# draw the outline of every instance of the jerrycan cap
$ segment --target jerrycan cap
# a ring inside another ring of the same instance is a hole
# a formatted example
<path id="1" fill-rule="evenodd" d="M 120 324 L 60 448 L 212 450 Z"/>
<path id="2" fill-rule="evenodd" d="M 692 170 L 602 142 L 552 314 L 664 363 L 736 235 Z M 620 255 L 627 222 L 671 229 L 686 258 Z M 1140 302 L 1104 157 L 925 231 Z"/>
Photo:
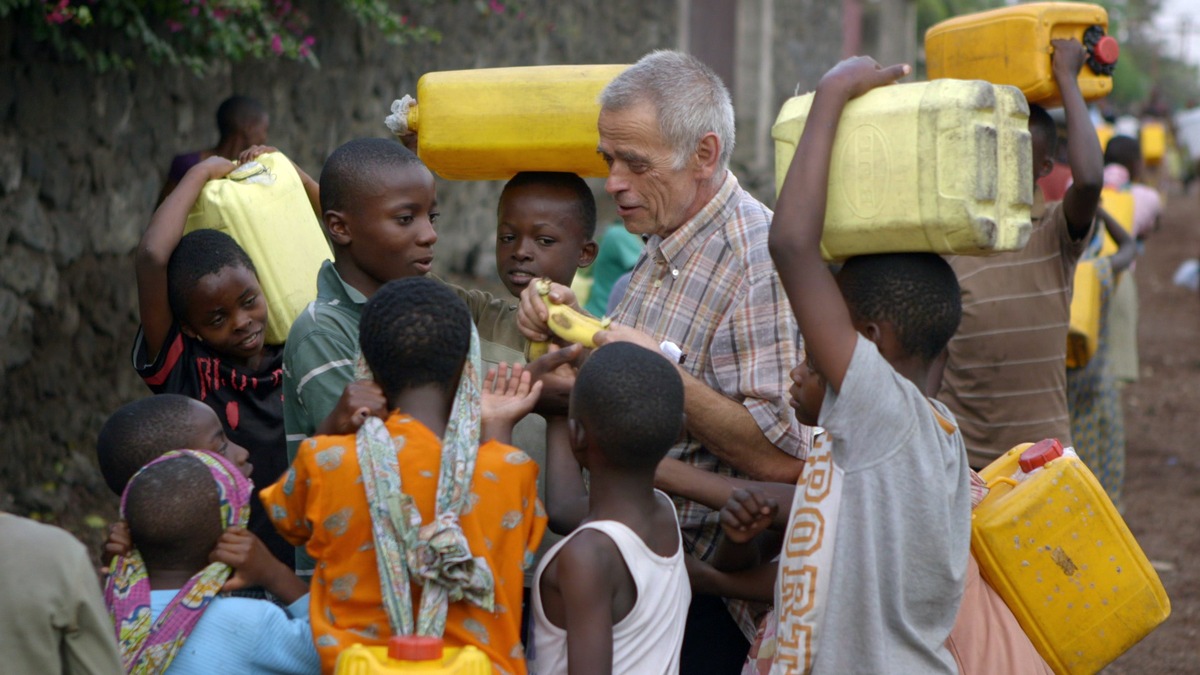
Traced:
<path id="1" fill-rule="evenodd" d="M 1025 473 L 1029 473 L 1062 456 L 1064 452 L 1062 445 L 1057 439 L 1045 439 L 1030 447 L 1021 454 L 1019 460 L 1020 469 Z"/>
<path id="2" fill-rule="evenodd" d="M 443 639 L 430 636 L 392 636 L 388 642 L 388 657 L 394 660 L 414 662 L 415 661 L 429 661 L 440 660 L 443 655 Z"/>
<path id="3" fill-rule="evenodd" d="M 1115 64 L 1119 57 L 1119 53 L 1120 49 L 1117 41 L 1113 36 L 1105 35 L 1098 40 L 1091 50 L 1095 60 L 1101 64 L 1106 65 Z"/>

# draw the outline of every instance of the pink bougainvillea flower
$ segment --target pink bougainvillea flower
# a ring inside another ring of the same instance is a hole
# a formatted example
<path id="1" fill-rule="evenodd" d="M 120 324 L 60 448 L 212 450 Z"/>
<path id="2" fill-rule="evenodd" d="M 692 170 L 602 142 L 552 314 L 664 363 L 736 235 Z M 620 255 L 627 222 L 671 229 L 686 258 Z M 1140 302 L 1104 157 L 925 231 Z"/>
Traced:
<path id="1" fill-rule="evenodd" d="M 183 24 L 177 21 L 169 19 L 165 21 L 165 25 L 172 34 L 178 32 L 183 29 Z"/>
<path id="2" fill-rule="evenodd" d="M 499 14 L 505 12 L 505 5 L 497 0 L 488 0 L 488 5 L 490 10 L 494 13 Z"/>
<path id="3" fill-rule="evenodd" d="M 280 35 L 276 34 L 272 37 L 271 44 L 271 51 L 277 55 L 281 55 L 283 52 L 282 40 Z"/>

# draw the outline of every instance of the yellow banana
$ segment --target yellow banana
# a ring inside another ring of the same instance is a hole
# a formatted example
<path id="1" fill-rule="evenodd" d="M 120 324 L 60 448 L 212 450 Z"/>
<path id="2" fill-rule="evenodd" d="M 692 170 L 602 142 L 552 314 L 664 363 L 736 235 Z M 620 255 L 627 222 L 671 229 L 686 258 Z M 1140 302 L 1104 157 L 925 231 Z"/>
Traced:
<path id="1" fill-rule="evenodd" d="M 567 305 L 553 303 L 548 296 L 551 285 L 548 279 L 539 279 L 534 283 L 548 311 L 547 324 L 551 332 L 562 340 L 571 343 L 578 343 L 588 348 L 596 348 L 594 338 L 597 333 L 607 329 L 612 321 L 607 317 L 598 319 L 582 313 Z M 548 352 L 548 342 L 539 342 L 529 341 L 526 347 L 526 358 L 530 362 Z"/>

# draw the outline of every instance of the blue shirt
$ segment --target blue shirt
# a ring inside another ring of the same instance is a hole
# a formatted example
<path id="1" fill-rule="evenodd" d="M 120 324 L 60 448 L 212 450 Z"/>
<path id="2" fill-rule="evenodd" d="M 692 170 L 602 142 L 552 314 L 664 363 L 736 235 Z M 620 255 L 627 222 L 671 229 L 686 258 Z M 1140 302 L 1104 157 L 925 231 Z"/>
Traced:
<path id="1" fill-rule="evenodd" d="M 214 598 L 166 671 L 166 675 L 209 675 L 216 673 L 231 675 L 238 673 L 315 674 L 320 673 L 320 662 L 314 646 L 309 618 L 309 594 L 305 595 L 284 609 L 269 601 L 237 597 L 219 596 Z M 175 596 L 176 590 L 151 591 L 151 613 L 154 621 Z"/>

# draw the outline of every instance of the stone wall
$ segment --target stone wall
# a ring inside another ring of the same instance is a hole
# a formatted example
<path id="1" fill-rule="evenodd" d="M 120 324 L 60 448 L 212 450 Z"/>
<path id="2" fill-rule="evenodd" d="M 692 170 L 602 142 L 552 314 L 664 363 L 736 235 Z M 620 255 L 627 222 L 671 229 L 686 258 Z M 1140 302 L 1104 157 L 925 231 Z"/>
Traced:
<path id="1" fill-rule="evenodd" d="M 616 0 L 601 2 L 522 1 L 523 15 L 483 16 L 471 1 L 445 2 L 414 18 L 443 31 L 441 43 L 396 47 L 325 3 L 309 2 L 322 66 L 251 63 L 223 67 L 203 80 L 179 69 L 143 66 L 132 72 L 96 75 L 79 66 L 58 61 L 10 20 L 0 21 L 0 508 L 41 515 L 79 529 L 86 513 L 111 516 L 111 503 L 94 469 L 93 438 L 107 415 L 120 404 L 147 394 L 130 367 L 129 351 L 138 324 L 132 253 L 149 217 L 168 161 L 174 153 L 213 145 L 216 139 L 212 116 L 217 104 L 234 91 L 260 98 L 271 111 L 271 141 L 315 176 L 327 153 L 353 136 L 386 136 L 382 121 L 393 98 L 415 90 L 416 79 L 426 71 L 529 64 L 631 62 L 652 48 L 676 48 L 679 4 L 674 0 Z M 437 264 L 440 272 L 488 272 L 498 184 L 438 182 L 443 214 Z M 814 34 L 812 23 L 789 3 L 793 9 L 778 11 L 777 60 L 812 57 L 796 45 L 794 35 Z M 809 16 L 828 14 L 828 9 L 813 9 Z M 749 180 L 769 185 L 769 175 Z"/>

